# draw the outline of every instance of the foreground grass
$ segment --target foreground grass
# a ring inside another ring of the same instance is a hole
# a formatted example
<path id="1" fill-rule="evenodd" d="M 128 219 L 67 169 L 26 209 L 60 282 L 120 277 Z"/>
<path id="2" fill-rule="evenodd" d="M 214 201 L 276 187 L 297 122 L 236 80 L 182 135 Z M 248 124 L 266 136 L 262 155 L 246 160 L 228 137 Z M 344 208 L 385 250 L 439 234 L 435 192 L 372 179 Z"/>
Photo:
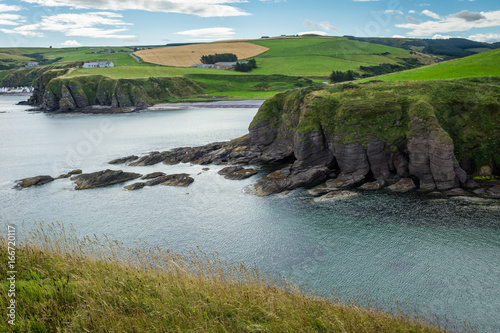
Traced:
<path id="1" fill-rule="evenodd" d="M 37 232 L 31 233 L 16 250 L 16 295 L 17 309 L 16 326 L 10 326 L 5 319 L 0 322 L 0 331 L 29 332 L 246 332 L 444 332 L 422 322 L 402 316 L 395 316 L 375 310 L 367 310 L 359 307 L 335 304 L 324 298 L 306 296 L 294 286 L 281 279 L 273 279 L 263 275 L 258 268 L 252 268 L 220 261 L 217 257 L 198 252 L 182 255 L 156 248 L 126 249 L 111 241 L 94 238 L 77 239 L 74 235 L 68 235 L 61 226 L 40 226 Z M 3 264 L 8 262 L 6 238 L 0 238 L 0 259 Z M 1 274 L 1 296 L 7 301 L 7 281 L 4 268 Z"/>

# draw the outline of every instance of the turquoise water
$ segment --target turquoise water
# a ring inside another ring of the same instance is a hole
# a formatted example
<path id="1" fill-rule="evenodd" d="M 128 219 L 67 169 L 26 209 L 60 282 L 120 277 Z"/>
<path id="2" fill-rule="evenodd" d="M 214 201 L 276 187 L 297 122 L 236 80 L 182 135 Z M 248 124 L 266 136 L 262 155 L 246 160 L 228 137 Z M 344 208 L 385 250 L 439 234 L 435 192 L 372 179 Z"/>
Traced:
<path id="1" fill-rule="evenodd" d="M 259 264 L 266 271 L 289 276 L 302 286 L 326 295 L 336 292 L 348 297 L 359 297 L 366 294 L 377 302 L 397 300 L 425 314 L 434 313 L 448 316 L 452 322 L 466 321 L 488 332 L 500 332 L 500 210 L 498 205 L 479 206 L 460 201 L 435 200 L 415 195 L 364 194 L 353 198 L 325 203 L 313 203 L 301 189 L 288 195 L 261 198 L 246 194 L 242 189 L 256 180 L 230 181 L 216 174 L 220 166 L 209 166 L 211 170 L 203 171 L 203 166 L 180 165 L 174 166 L 160 165 L 144 167 L 111 166 L 106 162 L 117 157 L 182 146 L 191 146 L 232 139 L 244 134 L 257 109 L 201 109 L 146 112 L 116 115 L 50 115 L 25 111 L 25 107 L 14 105 L 21 97 L 0 95 L 0 122 L 0 216 L 4 222 L 32 224 L 39 220 L 72 224 L 80 234 L 106 234 L 129 245 L 140 239 L 152 244 L 163 244 L 163 239 L 176 251 L 192 250 L 198 246 L 206 252 L 217 251 L 222 258 Z M 14 181 L 21 178 L 45 174 L 55 176 L 76 168 L 89 172 L 110 168 L 146 173 L 157 171 L 169 173 L 188 172 L 196 181 L 188 188 L 157 186 L 135 191 L 126 191 L 119 185 L 94 190 L 74 191 L 72 182 L 66 179 L 58 180 L 40 187 L 20 191 L 13 189 Z"/>

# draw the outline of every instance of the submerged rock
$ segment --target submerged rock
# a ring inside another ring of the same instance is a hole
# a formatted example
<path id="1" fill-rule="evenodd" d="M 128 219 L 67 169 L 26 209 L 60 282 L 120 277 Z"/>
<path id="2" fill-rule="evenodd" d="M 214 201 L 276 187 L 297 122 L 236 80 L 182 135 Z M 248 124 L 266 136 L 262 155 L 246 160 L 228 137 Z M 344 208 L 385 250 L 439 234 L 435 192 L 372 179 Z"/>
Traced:
<path id="1" fill-rule="evenodd" d="M 319 184 L 325 181 L 330 171 L 325 167 L 294 170 L 292 166 L 290 166 L 274 172 L 262 178 L 258 179 L 254 185 L 255 194 L 259 196 L 266 196 L 277 193 L 302 187 L 311 187 Z"/>
<path id="2" fill-rule="evenodd" d="M 320 186 L 322 187 L 317 187 L 309 190 L 308 189 L 307 194 L 314 197 L 319 197 L 324 195 L 333 191 L 340 190 L 336 188 L 335 188 Z"/>
<path id="3" fill-rule="evenodd" d="M 75 189 L 78 190 L 88 189 L 106 186 L 124 182 L 138 178 L 143 175 L 136 173 L 124 172 L 121 170 L 112 170 L 108 169 L 105 170 L 87 174 L 82 174 L 72 177 L 76 185 Z"/>
<path id="4" fill-rule="evenodd" d="M 130 185 L 124 186 L 125 189 L 130 190 L 137 190 L 143 188 L 146 184 L 143 182 L 137 182 Z"/>
<path id="5" fill-rule="evenodd" d="M 195 180 L 188 174 L 183 173 L 179 174 L 175 174 L 160 176 L 154 178 L 146 182 L 145 181 L 145 186 L 153 186 L 161 184 L 161 185 L 172 186 L 189 186 Z"/>
<path id="6" fill-rule="evenodd" d="M 189 174 L 182 173 L 180 174 L 175 174 L 169 175 L 162 177 L 164 181 L 160 183 L 161 185 L 170 186 L 180 186 L 185 187 L 190 185 L 194 180 L 193 178 L 189 176 Z"/>
<path id="7" fill-rule="evenodd" d="M 128 156 L 112 160 L 113 161 L 108 162 L 108 164 L 121 164 L 133 161 L 138 159 L 139 157 L 135 155 L 131 155 L 129 156 Z"/>
<path id="8" fill-rule="evenodd" d="M 360 190 L 373 191 L 382 189 L 384 185 L 384 183 L 380 181 L 375 181 L 377 182 L 368 182 L 359 187 Z"/>
<path id="9" fill-rule="evenodd" d="M 404 178 L 392 185 L 387 187 L 386 189 L 392 192 L 401 193 L 403 193 L 411 191 L 417 188 L 414 182 L 411 178 Z"/>
<path id="10" fill-rule="evenodd" d="M 34 186 L 39 186 L 53 181 L 55 179 L 54 178 L 48 175 L 43 175 L 39 176 L 26 178 L 20 180 L 18 185 L 22 188 L 26 188 Z"/>
<path id="11" fill-rule="evenodd" d="M 64 174 L 62 174 L 58 177 L 55 179 L 59 179 L 68 178 L 74 175 L 82 174 L 82 170 L 80 169 L 76 169 Z"/>
<path id="12" fill-rule="evenodd" d="M 325 202 L 343 199 L 351 198 L 359 195 L 359 192 L 340 190 L 342 191 L 333 191 L 326 194 L 320 197 L 313 199 L 314 202 Z"/>
<path id="13" fill-rule="evenodd" d="M 466 191 L 461 188 L 455 188 L 453 189 L 452 189 L 445 191 L 442 192 L 444 195 L 452 197 L 457 196 L 469 196 L 472 194 Z"/>

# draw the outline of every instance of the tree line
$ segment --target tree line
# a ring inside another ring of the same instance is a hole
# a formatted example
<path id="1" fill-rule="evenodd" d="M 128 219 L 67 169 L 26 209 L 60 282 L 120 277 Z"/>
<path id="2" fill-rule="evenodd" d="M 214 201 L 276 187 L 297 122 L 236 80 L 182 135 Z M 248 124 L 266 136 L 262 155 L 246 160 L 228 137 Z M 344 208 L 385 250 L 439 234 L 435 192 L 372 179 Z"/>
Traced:
<path id="1" fill-rule="evenodd" d="M 214 64 L 218 62 L 236 62 L 238 59 L 236 55 L 231 53 L 225 53 L 219 54 L 215 54 L 207 55 L 203 55 L 200 59 L 200 61 L 204 64 Z"/>
<path id="2" fill-rule="evenodd" d="M 256 60 L 254 59 L 250 59 L 249 61 L 245 63 L 243 62 L 237 62 L 234 68 L 235 71 L 244 72 L 250 72 L 252 69 L 257 68 Z"/>

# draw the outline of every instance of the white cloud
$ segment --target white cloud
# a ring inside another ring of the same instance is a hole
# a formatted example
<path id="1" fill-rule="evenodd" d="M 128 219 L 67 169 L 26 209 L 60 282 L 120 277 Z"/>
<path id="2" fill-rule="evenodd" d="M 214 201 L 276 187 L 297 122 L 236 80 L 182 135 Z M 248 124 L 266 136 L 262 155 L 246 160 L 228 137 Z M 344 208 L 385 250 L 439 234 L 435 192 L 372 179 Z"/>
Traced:
<path id="1" fill-rule="evenodd" d="M 480 20 L 485 18 L 486 17 L 482 14 L 478 12 L 469 12 L 468 10 L 464 10 L 460 12 L 455 14 L 450 15 L 450 16 L 459 18 L 463 19 L 468 22 Z"/>
<path id="2" fill-rule="evenodd" d="M 432 36 L 432 39 L 447 39 L 454 38 L 454 37 L 449 35 L 445 35 L 435 34 L 436 35 Z"/>
<path id="3" fill-rule="evenodd" d="M 407 38 L 405 36 L 401 35 L 394 35 L 390 38 Z"/>
<path id="4" fill-rule="evenodd" d="M 14 5 L 10 5 L 0 4 L 0 12 L 18 11 L 22 10 L 22 7 Z"/>
<path id="5" fill-rule="evenodd" d="M 459 17 L 455 14 L 450 15 L 438 21 L 426 21 L 418 24 L 412 23 L 400 24 L 396 24 L 396 27 L 401 28 L 410 29 L 409 36 L 417 36 L 421 37 L 426 36 L 431 36 L 435 34 L 440 34 L 461 31 L 466 31 L 475 28 L 483 28 L 500 26 L 500 9 L 499 11 L 483 12 L 479 13 L 485 18 L 477 20 L 468 21 L 462 17 Z"/>
<path id="6" fill-rule="evenodd" d="M 235 34 L 234 30 L 233 28 L 220 27 L 216 28 L 208 28 L 198 29 L 176 32 L 176 34 L 189 36 L 195 38 L 195 40 L 215 40 L 226 39 L 230 37 Z"/>
<path id="7" fill-rule="evenodd" d="M 482 42 L 494 43 L 495 42 L 500 42 L 500 34 L 488 33 L 486 34 L 477 34 L 469 36 L 468 39 L 475 41 Z"/>
<path id="8" fill-rule="evenodd" d="M 398 10 L 385 10 L 384 13 L 387 14 L 396 14 L 403 15 L 404 13 L 402 11 Z"/>
<path id="9" fill-rule="evenodd" d="M 408 15 L 406 17 L 407 21 L 414 23 L 421 23 L 422 21 L 418 19 L 412 17 Z"/>
<path id="10" fill-rule="evenodd" d="M 132 24 L 123 22 L 120 14 L 108 12 L 93 12 L 91 13 L 75 14 L 71 13 L 48 16 L 41 17 L 40 23 L 17 27 L 13 29 L 0 29 L 4 33 L 18 34 L 26 36 L 31 36 L 40 37 L 44 36 L 43 31 L 54 31 L 63 33 L 66 36 L 73 36 L 100 38 L 134 38 L 134 35 L 120 34 L 129 29 L 126 27 Z M 112 28 L 104 28 L 101 26 L 112 26 Z"/>
<path id="11" fill-rule="evenodd" d="M 81 44 L 75 40 L 66 40 L 65 42 L 61 43 L 61 46 L 81 46 Z"/>
<path id="12" fill-rule="evenodd" d="M 428 10 L 424 10 L 420 13 L 422 14 L 435 19 L 440 19 L 440 16 L 437 14 Z"/>
<path id="13" fill-rule="evenodd" d="M 197 15 L 203 17 L 215 17 L 234 16 L 251 15 L 238 8 L 228 4 L 248 2 L 245 0 L 20 0 L 24 2 L 50 7 L 60 7 L 64 6 L 81 9 L 89 9 L 112 10 L 120 11 L 121 10 L 141 10 L 155 12 L 176 13 Z"/>
<path id="14" fill-rule="evenodd" d="M 1 31 L 8 34 L 15 34 L 24 36 L 35 37 L 44 37 L 44 35 L 42 32 L 38 31 L 40 27 L 40 24 L 30 24 L 32 25 L 27 25 L 16 27 L 12 29 L 0 29 L 0 31 Z"/>
<path id="15" fill-rule="evenodd" d="M 321 29 L 324 30 L 337 30 L 337 28 L 330 24 L 329 21 L 316 22 L 312 21 L 306 19 L 304 22 L 304 25 L 308 27 Z"/>
<path id="16" fill-rule="evenodd" d="M 0 13 L 0 25 L 18 25 L 25 22 L 25 18 L 20 15 L 7 13 Z"/>
<path id="17" fill-rule="evenodd" d="M 307 31 L 305 32 L 299 32 L 298 35 L 307 35 L 311 34 L 325 36 L 327 35 L 327 33 L 323 31 Z"/>
<path id="18" fill-rule="evenodd" d="M 412 14 L 416 13 L 415 10 L 411 10 L 407 13 Z"/>

